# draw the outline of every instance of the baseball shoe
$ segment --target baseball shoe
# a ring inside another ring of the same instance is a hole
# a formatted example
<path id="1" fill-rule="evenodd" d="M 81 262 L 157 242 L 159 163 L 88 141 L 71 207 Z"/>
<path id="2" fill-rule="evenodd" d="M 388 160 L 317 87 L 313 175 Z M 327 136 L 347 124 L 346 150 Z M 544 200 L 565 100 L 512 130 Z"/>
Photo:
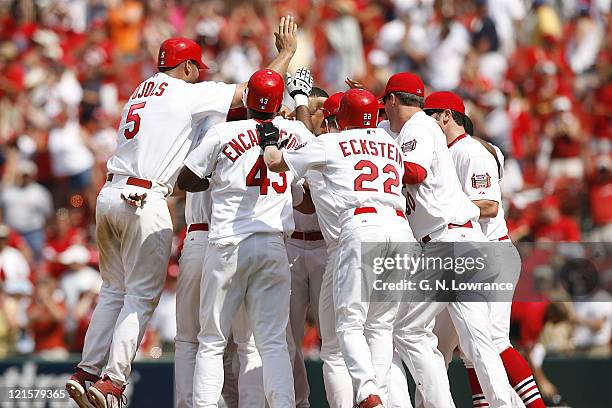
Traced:
<path id="1" fill-rule="evenodd" d="M 77 368 L 75 373 L 67 380 L 65 387 L 71 399 L 75 401 L 79 408 L 92 408 L 92 407 L 87 398 L 86 391 L 95 383 L 100 380 L 99 376 L 87 372 L 79 368 Z"/>
<path id="2" fill-rule="evenodd" d="M 364 400 L 354 406 L 353 408 L 383 408 L 382 402 L 379 396 L 377 395 L 371 394 Z"/>
<path id="3" fill-rule="evenodd" d="M 114 385 L 108 376 L 105 376 L 88 389 L 87 394 L 89 401 L 93 406 L 95 408 L 120 408 L 125 405 L 127 405 L 127 398 L 123 393 L 125 389 L 125 386 L 121 387 Z"/>

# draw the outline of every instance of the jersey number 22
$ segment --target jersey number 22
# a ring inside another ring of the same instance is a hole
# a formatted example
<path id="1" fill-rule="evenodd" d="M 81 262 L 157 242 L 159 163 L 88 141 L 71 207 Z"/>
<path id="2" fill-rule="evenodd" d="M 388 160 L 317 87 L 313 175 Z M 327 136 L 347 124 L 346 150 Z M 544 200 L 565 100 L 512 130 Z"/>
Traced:
<path id="1" fill-rule="evenodd" d="M 360 170 L 369 169 L 369 173 L 362 172 L 362 173 L 354 179 L 354 191 L 380 191 L 376 188 L 362 186 L 364 182 L 374 182 L 379 176 L 379 169 L 374 163 L 368 160 L 361 160 L 353 166 L 355 170 Z M 383 191 L 390 194 L 397 195 L 399 194 L 392 191 L 392 188 L 398 188 L 400 183 L 399 174 L 395 167 L 391 164 L 387 164 L 382 171 L 389 176 L 383 183 Z"/>

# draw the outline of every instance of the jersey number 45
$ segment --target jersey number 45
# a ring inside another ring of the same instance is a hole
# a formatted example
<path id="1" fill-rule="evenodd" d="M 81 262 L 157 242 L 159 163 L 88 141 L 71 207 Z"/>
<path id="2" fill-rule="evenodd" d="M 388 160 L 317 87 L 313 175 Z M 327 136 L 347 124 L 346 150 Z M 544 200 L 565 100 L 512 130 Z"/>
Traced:
<path id="1" fill-rule="evenodd" d="M 252 168 L 249 172 L 246 178 L 246 185 L 250 187 L 257 186 L 260 188 L 260 195 L 267 195 L 270 185 L 277 193 L 282 194 L 287 190 L 287 182 L 286 173 L 284 172 L 279 173 L 282 182 L 272 182 L 267 176 L 267 167 L 264 161 L 263 155 L 260 155 Z"/>

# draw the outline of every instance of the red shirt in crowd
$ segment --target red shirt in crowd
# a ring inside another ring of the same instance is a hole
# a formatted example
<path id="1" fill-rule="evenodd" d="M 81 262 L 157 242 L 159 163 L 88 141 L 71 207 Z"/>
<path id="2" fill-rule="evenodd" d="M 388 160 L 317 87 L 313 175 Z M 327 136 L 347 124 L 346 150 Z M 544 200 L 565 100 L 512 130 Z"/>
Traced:
<path id="1" fill-rule="evenodd" d="M 37 321 L 33 322 L 31 326 L 35 344 L 35 351 L 38 352 L 59 348 L 66 348 L 66 344 L 64 338 L 65 333 L 63 321 L 55 321 L 50 314 L 48 310 L 42 306 L 38 305 L 31 305 L 30 309 L 37 307 L 41 308 L 42 316 Z M 65 310 L 64 304 L 63 303 L 58 306 Z"/>
<path id="2" fill-rule="evenodd" d="M 596 184 L 591 187 L 589 191 L 590 214 L 595 225 L 600 226 L 604 226 L 612 222 L 612 182 L 605 182 L 607 183 Z"/>
<path id="3" fill-rule="evenodd" d="M 534 236 L 536 240 L 549 240 L 555 242 L 567 241 L 572 242 L 580 241 L 581 237 L 580 229 L 577 223 L 571 217 L 561 216 L 558 220 L 548 224 L 541 224 L 537 225 L 534 231 Z"/>
<path id="4" fill-rule="evenodd" d="M 537 342 L 544 323 L 544 318 L 549 302 L 547 301 L 531 302 L 515 302 L 512 303 L 511 321 L 519 325 L 518 344 L 520 347 L 525 348 L 532 346 Z"/>

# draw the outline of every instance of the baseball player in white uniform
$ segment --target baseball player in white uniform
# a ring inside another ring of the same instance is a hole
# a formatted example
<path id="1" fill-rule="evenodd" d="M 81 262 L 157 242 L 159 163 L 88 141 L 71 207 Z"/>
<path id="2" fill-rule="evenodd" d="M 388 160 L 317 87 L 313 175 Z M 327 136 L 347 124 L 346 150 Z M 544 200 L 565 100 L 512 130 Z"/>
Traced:
<path id="1" fill-rule="evenodd" d="M 306 408 L 310 406 L 308 401 L 309 389 L 302 347 L 306 317 L 309 307 L 319 328 L 319 321 L 318 312 L 320 291 L 327 258 L 327 249 L 318 222 L 316 214 L 304 214 L 294 209 L 293 216 L 296 229 L 286 241 L 287 253 L 289 260 L 291 271 L 290 330 L 294 342 L 293 346 L 295 355 L 293 361 L 293 370 L 296 398 L 296 408 Z"/>
<path id="2" fill-rule="evenodd" d="M 395 135 L 408 163 L 406 169 L 408 219 L 416 238 L 424 244 L 422 254 L 424 258 L 442 256 L 438 251 L 448 252 L 440 242 L 480 242 L 486 240 L 478 225 L 479 210 L 462 191 L 450 154 L 446 145 L 446 139 L 437 123 L 423 112 L 424 85 L 419 77 L 410 73 L 400 73 L 392 76 L 388 81 L 383 99 L 388 120 L 380 123 L 380 127 L 387 129 Z M 413 376 L 421 402 L 425 407 L 454 406 L 441 353 L 431 345 L 437 344 L 431 330 L 434 317 L 447 307 L 453 322 L 459 333 L 462 350 L 473 361 L 478 361 L 476 372 L 491 407 L 510 407 L 510 390 L 502 363 L 491 340 L 490 326 L 488 316 L 481 303 L 458 301 L 449 302 L 407 301 L 400 304 L 395 333 L 395 344 Z M 427 276 L 427 269 L 418 272 Z"/>
<path id="3" fill-rule="evenodd" d="M 193 392 L 193 377 L 198 346 L 197 336 L 200 328 L 199 319 L 200 285 L 202 274 L 204 256 L 208 245 L 208 240 L 210 205 L 210 195 L 208 191 L 186 194 L 185 218 L 187 225 L 187 231 L 179 263 L 180 268 L 177 289 L 177 333 L 175 339 L 175 395 L 177 408 L 192 408 Z"/>
<path id="4" fill-rule="evenodd" d="M 294 207 L 293 216 L 295 227 L 294 231 L 286 240 L 286 246 L 291 272 L 291 285 L 290 314 L 288 332 L 287 336 L 290 356 L 293 364 L 294 388 L 297 408 L 310 408 L 309 397 L 310 392 L 302 348 L 306 318 L 309 308 L 313 316 L 318 329 L 319 327 L 319 296 L 327 258 L 327 251 L 325 243 L 312 202 L 310 198 L 308 189 L 303 187 L 303 183 L 299 182 L 292 186 L 293 203 Z M 311 100 L 316 100 L 317 96 L 309 96 L 312 92 L 312 77 L 309 70 L 305 68 L 299 68 L 293 77 L 287 74 L 286 83 L 287 92 L 294 100 L 297 106 L 309 104 L 310 123 L 304 123 L 308 127 L 315 127 L 314 122 L 317 111 L 313 114 L 310 105 Z M 325 92 L 319 89 L 318 94 Z"/>
<path id="5" fill-rule="evenodd" d="M 200 289 L 205 254 L 208 243 L 209 222 L 212 204 L 209 191 L 193 193 L 187 193 L 185 203 L 185 219 L 187 226 L 187 233 L 185 237 L 179 263 L 180 270 L 178 280 L 176 301 L 177 315 L 177 331 L 175 339 L 175 399 L 177 408 L 191 408 L 193 399 L 193 379 L 198 343 L 197 336 L 200 329 L 199 315 Z M 225 357 L 230 368 L 225 371 L 225 378 L 223 392 L 224 399 L 229 408 L 238 408 L 238 370 L 232 370 L 232 361 L 237 352 L 242 352 L 233 342 L 228 346 Z M 197 145 L 208 129 L 213 125 L 223 121 L 223 116 L 210 116 L 203 121 L 196 132 L 198 136 L 193 145 Z M 249 354 L 252 359 L 260 358 L 256 352 Z"/>
<path id="6" fill-rule="evenodd" d="M 465 127 L 469 119 L 465 114 L 465 106 L 460 97 L 452 92 L 435 92 L 428 96 L 424 104 L 424 111 L 436 120 L 445 134 L 447 142 L 463 191 L 480 209 L 479 222 L 488 241 L 497 243 L 494 248 L 498 253 L 496 259 L 500 260 L 503 271 L 499 277 L 516 285 L 520 274 L 520 258 L 508 235 L 501 198 L 500 181 L 503 176 L 504 157 L 499 148 L 466 134 Z M 511 302 L 499 300 L 489 303 L 492 339 L 503 362 L 511 385 L 519 396 L 522 402 L 517 401 L 513 406 L 526 406 L 530 408 L 544 408 L 544 404 L 528 364 L 521 354 L 513 348 L 509 340 Z M 445 357 L 447 366 L 452 358 L 452 352 L 458 344 L 457 332 L 442 319 L 438 319 L 434 331 L 440 340 L 439 348 Z M 471 361 L 465 361 L 472 389 L 474 407 L 484 407 L 489 405 L 482 392 Z"/>
<path id="7" fill-rule="evenodd" d="M 340 227 L 334 200 L 326 186 L 321 172 L 310 169 L 305 176 L 312 201 L 314 202 L 319 225 L 326 243 L 327 251 L 327 259 L 319 299 L 319 325 L 322 342 L 320 357 L 323 362 L 323 375 L 327 400 L 331 408 L 352 408 L 354 400 L 352 381 L 343 358 L 337 334 L 335 328 L 335 313 L 333 299 L 333 271 L 336 267 L 335 263 L 329 260 L 334 258 L 337 251 Z M 389 390 L 389 400 L 387 404 L 388 408 L 410 408 L 411 404 L 406 375 L 399 355 L 394 353 Z M 325 101 L 322 108 L 323 116 L 319 137 L 326 137 L 327 133 L 339 133 L 336 117 L 344 91 L 329 96 Z"/>
<path id="8" fill-rule="evenodd" d="M 197 83 L 200 73 L 207 66 L 201 61 L 202 50 L 198 44 L 186 38 L 171 38 L 161 45 L 158 60 L 159 72 L 141 83 L 133 93 L 123 110 L 119 128 L 116 153 L 107 163 L 107 180 L 98 197 L 96 212 L 96 233 L 100 257 L 100 267 L 103 283 L 99 299 L 86 336 L 82 358 L 75 373 L 66 383 L 67 392 L 81 408 L 93 405 L 97 408 L 122 405 L 125 399 L 123 392 L 131 371 L 131 365 L 147 323 L 159 300 L 165 278 L 172 237 L 172 224 L 166 200 L 171 193 L 183 160 L 191 147 L 194 131 L 200 120 L 212 114 L 226 115 L 231 106 L 240 106 L 246 84 L 234 85 L 210 82 Z M 292 17 L 282 17 L 276 37 L 280 55 L 269 65 L 284 73 L 296 49 L 295 35 L 297 28 Z"/>
<path id="9" fill-rule="evenodd" d="M 352 379 L 356 404 L 362 408 L 381 407 L 387 396 L 387 387 L 393 352 L 392 336 L 397 304 L 393 301 L 369 303 L 374 290 L 363 286 L 368 280 L 362 281 L 362 264 L 361 243 L 373 241 L 379 244 L 371 251 L 380 257 L 391 257 L 406 252 L 404 245 L 412 234 L 404 214 L 405 200 L 400 196 L 404 162 L 399 147 L 385 131 L 377 129 L 378 101 L 369 91 L 353 89 L 345 93 L 341 100 L 337 118 L 342 132 L 311 140 L 300 149 L 279 151 L 275 143 L 268 146 L 262 137 L 262 145 L 266 146 L 265 159 L 269 169 L 276 172 L 290 170 L 297 177 L 304 177 L 309 170 L 319 171 L 335 203 L 336 214 L 340 221 L 340 230 L 337 255 L 334 259 L 333 297 L 336 314 L 336 327 L 344 359 Z"/>
<path id="10" fill-rule="evenodd" d="M 327 260 L 322 280 L 319 298 L 319 319 L 320 333 L 322 341 L 320 357 L 323 362 L 323 375 L 327 400 L 331 408 L 349 408 L 353 406 L 354 400 L 352 382 L 343 358 L 335 328 L 335 311 L 333 301 L 333 271 L 336 265 L 332 260 L 337 252 L 340 228 L 335 201 L 326 187 L 322 174 L 318 171 L 310 170 L 305 176 L 310 192 L 310 196 L 315 205 L 318 222 L 325 240 L 327 249 Z M 317 137 L 327 137 L 327 132 L 338 132 L 336 117 L 343 93 L 339 93 L 330 96 L 323 105 L 324 123 L 323 121 L 324 133 Z"/>
<path id="11" fill-rule="evenodd" d="M 203 67 L 200 46 L 188 39 L 176 38 L 165 41 L 161 46 L 158 62 L 161 71 L 141 83 L 123 109 L 116 152 L 107 164 L 107 180 L 98 197 L 96 212 L 96 233 L 100 257 L 100 267 L 103 284 L 98 302 L 86 336 L 82 359 L 75 374 L 66 383 L 68 392 L 81 408 L 90 406 L 84 394 L 95 407 L 117 406 L 121 404 L 124 388 L 130 374 L 132 362 L 148 321 L 159 300 L 165 278 L 173 232 L 166 197 L 170 195 L 183 159 L 191 146 L 192 128 L 200 120 L 210 114 L 225 114 L 232 104 L 240 104 L 242 91 L 235 85 L 209 82 L 195 83 Z M 96 382 L 88 391 L 86 382 Z"/>
<path id="12" fill-rule="evenodd" d="M 200 145 L 189 154 L 179 177 L 179 186 L 187 191 L 203 187 L 205 177 L 211 174 L 211 191 L 212 203 L 211 226 L 202 282 L 199 345 L 194 378 L 194 407 L 217 407 L 223 381 L 223 355 L 233 318 L 243 301 L 251 324 L 263 367 L 263 385 L 268 404 L 273 408 L 295 406 L 292 371 L 287 347 L 286 333 L 289 311 L 290 275 L 283 235 L 293 231 L 291 184 L 294 177 L 289 173 L 274 174 L 267 171 L 258 139 L 258 125 L 274 123 L 281 128 L 284 143 L 291 148 L 314 136 L 300 122 L 274 118 L 281 106 L 284 86 L 282 76 L 271 70 L 262 70 L 252 74 L 245 94 L 249 120 L 217 124 L 208 131 Z"/>

